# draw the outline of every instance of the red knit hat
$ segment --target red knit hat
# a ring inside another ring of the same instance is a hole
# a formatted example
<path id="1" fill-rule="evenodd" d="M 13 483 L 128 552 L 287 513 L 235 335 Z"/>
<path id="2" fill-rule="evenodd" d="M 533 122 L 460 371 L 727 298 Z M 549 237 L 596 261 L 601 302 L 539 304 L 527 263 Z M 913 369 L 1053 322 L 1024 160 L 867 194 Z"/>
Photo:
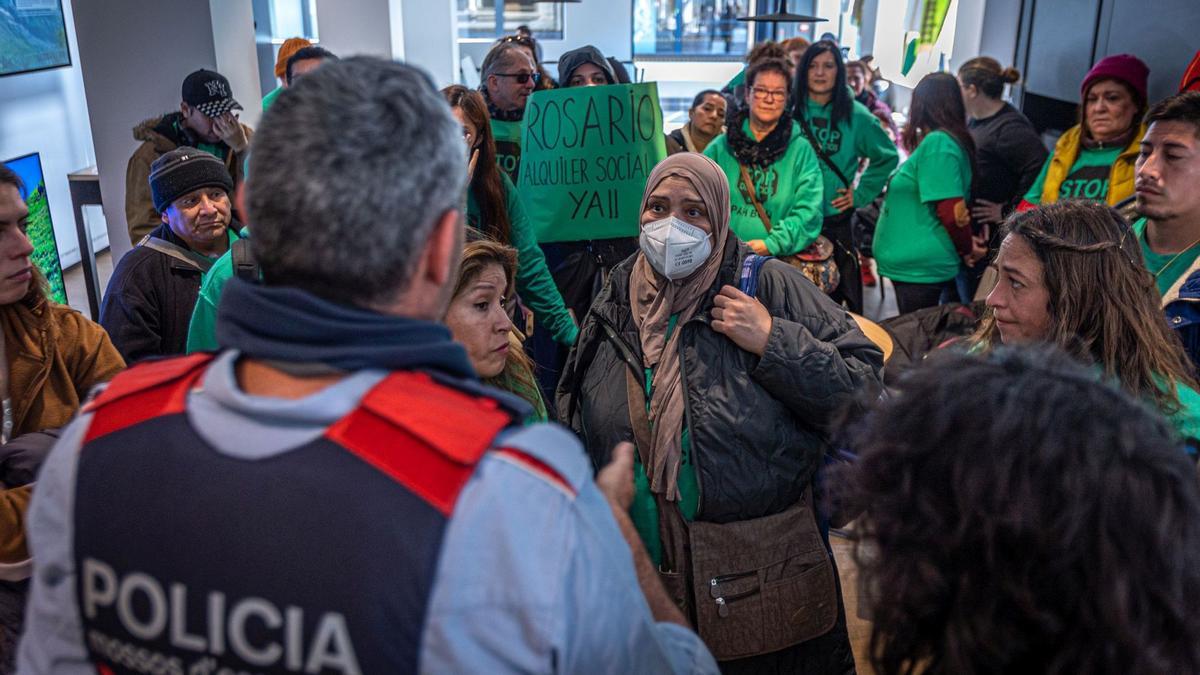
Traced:
<path id="1" fill-rule="evenodd" d="M 1186 70 L 1180 84 L 1180 92 L 1189 91 L 1200 91 L 1200 51 L 1198 51 Z"/>
<path id="2" fill-rule="evenodd" d="M 1119 80 L 1129 86 L 1138 97 L 1140 104 L 1146 104 L 1148 97 L 1147 93 L 1149 69 L 1146 64 L 1135 56 L 1128 54 L 1119 54 L 1106 57 L 1097 62 L 1087 74 L 1084 79 L 1081 88 L 1081 96 L 1085 97 L 1090 86 L 1097 80 L 1108 78 Z"/>

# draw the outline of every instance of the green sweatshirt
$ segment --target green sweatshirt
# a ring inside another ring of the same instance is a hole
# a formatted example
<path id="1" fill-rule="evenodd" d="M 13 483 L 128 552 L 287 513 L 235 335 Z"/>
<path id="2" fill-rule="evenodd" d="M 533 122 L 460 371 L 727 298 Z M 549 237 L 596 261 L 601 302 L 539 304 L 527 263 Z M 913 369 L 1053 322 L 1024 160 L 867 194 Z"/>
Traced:
<path id="1" fill-rule="evenodd" d="M 490 124 L 496 147 L 496 162 L 501 169 L 514 183 L 518 180 L 520 164 L 522 121 L 504 121 L 491 119 Z"/>
<path id="2" fill-rule="evenodd" d="M 566 308 L 559 291 L 551 275 L 531 224 L 525 214 L 518 192 L 509 177 L 500 172 L 506 198 L 506 206 L 510 222 L 510 242 L 504 242 L 518 249 L 518 265 L 516 275 L 517 291 L 525 305 L 532 311 L 538 323 L 551 332 L 555 340 L 565 345 L 573 345 L 578 335 L 578 327 Z M 473 194 L 468 189 L 467 208 L 467 221 L 477 229 L 484 229 L 479 225 L 480 210 Z"/>
<path id="3" fill-rule="evenodd" d="M 215 333 L 217 313 L 220 297 L 226 282 L 233 276 L 232 248 L 218 258 L 210 269 L 203 275 L 199 294 L 193 312 L 189 327 L 186 349 L 188 354 L 201 351 L 214 351 L 219 348 Z M 240 237 L 248 236 L 248 231 L 243 228 Z"/>
<path id="4" fill-rule="evenodd" d="M 927 135 L 908 159 L 895 172 L 882 207 L 872 248 L 880 274 L 896 281 L 927 284 L 940 283 L 955 278 L 960 266 L 960 258 L 949 235 L 936 215 L 935 202 L 952 198 L 967 199 L 971 181 L 970 159 L 950 134 L 939 130 Z"/>
<path id="5" fill-rule="evenodd" d="M 881 193 L 888 177 L 898 164 L 898 152 L 875 115 L 861 103 L 853 100 L 850 120 L 840 122 L 832 129 L 831 119 L 832 104 L 820 105 L 809 98 L 805 113 L 811 129 L 826 154 L 849 181 L 853 182 L 861 159 L 869 159 L 869 164 L 854 191 L 854 207 L 866 206 Z M 826 217 L 839 214 L 830 202 L 839 196 L 838 190 L 846 186 L 827 164 L 818 157 L 823 176 L 824 189 L 823 212 Z"/>
<path id="6" fill-rule="evenodd" d="M 724 134 L 714 139 L 703 153 L 714 160 L 724 171 L 731 187 L 731 229 L 743 241 L 762 239 L 771 255 L 780 256 L 795 254 L 810 245 L 820 233 L 822 225 L 821 205 L 823 192 L 820 162 L 811 146 L 804 137 L 799 125 L 793 121 L 791 137 L 786 152 L 766 169 L 747 167 L 760 202 L 771 220 L 772 226 L 769 234 L 745 189 L 737 161 Z M 743 133 L 751 134 L 748 120 L 743 123 Z"/>
<path id="7" fill-rule="evenodd" d="M 1105 202 L 1108 194 L 1111 167 L 1125 148 L 1121 147 L 1081 149 L 1078 157 L 1060 187 L 1059 200 L 1079 198 Z M 1053 158 L 1051 154 L 1044 164 L 1041 171 L 1024 197 L 1025 201 L 1036 205 L 1041 203 L 1046 176 Z"/>

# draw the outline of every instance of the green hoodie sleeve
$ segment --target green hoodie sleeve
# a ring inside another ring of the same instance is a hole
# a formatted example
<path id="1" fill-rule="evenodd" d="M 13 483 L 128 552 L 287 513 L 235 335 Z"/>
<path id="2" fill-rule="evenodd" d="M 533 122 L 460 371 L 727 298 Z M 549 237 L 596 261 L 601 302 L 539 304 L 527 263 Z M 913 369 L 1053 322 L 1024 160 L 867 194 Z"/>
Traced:
<path id="1" fill-rule="evenodd" d="M 233 276 L 232 251 L 228 251 L 215 261 L 212 267 L 203 276 L 200 290 L 189 325 L 186 348 L 188 354 L 203 351 L 214 351 L 219 348 L 215 333 L 218 305 L 225 283 Z"/>
<path id="2" fill-rule="evenodd" d="M 878 120 L 866 107 L 859 104 L 853 108 L 855 116 L 855 148 L 857 157 L 866 157 L 869 161 L 868 167 L 863 173 L 854 194 L 854 207 L 864 207 L 881 194 L 888 178 L 898 165 L 898 153 L 895 146 Z"/>
<path id="3" fill-rule="evenodd" d="M 822 200 L 824 192 L 823 176 L 818 157 L 808 142 L 794 129 L 793 140 L 780 168 L 785 170 L 790 166 L 791 176 L 781 176 L 781 181 L 790 179 L 791 199 L 781 220 L 772 224 L 771 232 L 763 239 L 770 254 L 777 256 L 791 255 L 799 252 L 815 241 L 822 228 Z"/>
<path id="4" fill-rule="evenodd" d="M 511 243 L 518 251 L 518 267 L 516 277 L 517 290 L 522 300 L 534 314 L 537 322 L 551 333 L 557 342 L 570 346 L 574 343 L 578 335 L 578 327 L 568 311 L 546 263 L 544 254 L 538 244 L 533 228 L 524 212 L 518 192 L 507 175 L 502 175 L 505 191 L 511 231 Z"/>
<path id="5" fill-rule="evenodd" d="M 1024 197 L 1024 201 L 1034 205 L 1040 204 L 1048 169 L 1053 159 L 1052 152 L 1047 158 L 1040 172 L 1027 192 Z"/>

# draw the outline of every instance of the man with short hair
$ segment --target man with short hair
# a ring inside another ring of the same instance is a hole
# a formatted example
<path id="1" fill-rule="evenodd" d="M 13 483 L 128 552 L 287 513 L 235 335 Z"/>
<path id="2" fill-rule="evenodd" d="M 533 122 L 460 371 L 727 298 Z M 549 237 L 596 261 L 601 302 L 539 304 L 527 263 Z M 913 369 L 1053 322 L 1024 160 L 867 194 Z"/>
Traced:
<path id="1" fill-rule="evenodd" d="M 221 160 L 236 186 L 244 179 L 244 162 L 253 130 L 241 123 L 232 111 L 243 108 L 233 97 L 228 80 L 218 72 L 202 69 L 189 74 L 182 84 L 182 98 L 179 111 L 142 121 L 133 131 L 134 138 L 142 143 L 130 158 L 127 168 L 125 203 L 125 211 L 131 243 L 136 243 L 159 225 L 161 219 L 148 188 L 151 166 L 158 157 L 181 146 L 193 147 L 211 154 Z"/>
<path id="2" fill-rule="evenodd" d="M 127 362 L 133 363 L 149 357 L 179 354 L 185 352 L 189 324 L 200 288 L 201 277 L 238 237 L 239 224 L 233 221 L 231 197 L 233 181 L 221 161 L 211 154 L 189 147 L 181 147 L 170 151 L 155 160 L 148 180 L 155 210 L 161 213 L 159 226 L 148 234 L 118 262 L 104 297 L 100 321 Z"/>
<path id="3" fill-rule="evenodd" d="M 459 124 L 423 72 L 389 60 L 359 57 L 325 64 L 277 99 L 258 134 L 248 184 L 242 192 L 263 283 L 229 280 L 221 300 L 218 334 L 226 351 L 142 364 L 113 382 L 64 433 L 41 474 L 29 517 L 35 569 L 27 630 L 18 655 L 22 673 L 72 673 L 134 669 L 139 663 L 160 662 L 166 671 L 205 663 L 206 671 L 339 672 L 718 672 L 711 656 L 667 596 L 627 514 L 632 496 L 632 448 L 623 443 L 596 479 L 576 439 L 558 426 L 527 423 L 530 406 L 479 381 L 463 348 L 440 323 L 455 285 L 464 236 L 462 202 L 467 166 Z"/>
<path id="4" fill-rule="evenodd" d="M 294 80 L 314 70 L 327 60 L 337 60 L 338 57 L 328 50 L 318 46 L 309 46 L 299 50 L 288 59 L 285 72 L 285 85 L 290 87 Z"/>
<path id="5" fill-rule="evenodd" d="M 487 104 L 496 146 L 497 163 L 515 184 L 519 183 L 521 124 L 528 99 L 534 90 L 540 75 L 536 67 L 525 48 L 516 43 L 502 41 L 489 51 L 482 64 L 480 90 Z"/>
<path id="6" fill-rule="evenodd" d="M 1136 163 L 1135 192 L 1137 213 L 1142 217 L 1133 222 L 1133 230 L 1140 243 L 1147 268 L 1155 280 L 1172 327 L 1177 330 L 1194 362 L 1200 363 L 1200 272 L 1200 183 L 1200 92 L 1185 92 L 1165 99 L 1151 107 L 1145 120 L 1148 125 Z"/>

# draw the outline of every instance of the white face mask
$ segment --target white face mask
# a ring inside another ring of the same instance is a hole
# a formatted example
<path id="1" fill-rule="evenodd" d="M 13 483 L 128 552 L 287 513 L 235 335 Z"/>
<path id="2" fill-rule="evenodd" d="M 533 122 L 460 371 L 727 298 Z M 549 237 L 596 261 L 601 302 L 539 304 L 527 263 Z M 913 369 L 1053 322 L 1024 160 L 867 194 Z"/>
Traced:
<path id="1" fill-rule="evenodd" d="M 672 281 L 685 278 L 705 263 L 712 250 L 711 235 L 698 228 L 673 216 L 644 225 L 639 238 L 641 250 L 653 268 L 662 275 Z"/>

